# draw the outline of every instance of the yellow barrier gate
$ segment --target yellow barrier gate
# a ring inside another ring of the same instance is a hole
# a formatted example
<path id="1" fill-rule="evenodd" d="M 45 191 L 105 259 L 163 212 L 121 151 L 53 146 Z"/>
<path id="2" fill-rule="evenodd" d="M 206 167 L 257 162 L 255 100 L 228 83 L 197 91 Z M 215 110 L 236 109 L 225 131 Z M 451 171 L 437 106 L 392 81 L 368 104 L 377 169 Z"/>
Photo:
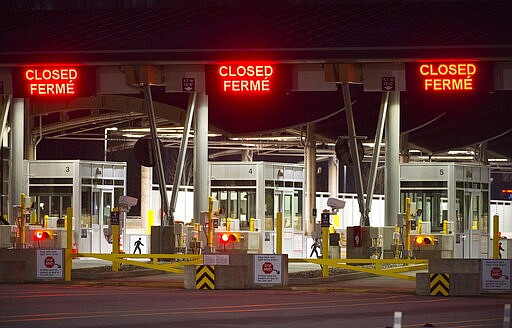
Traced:
<path id="1" fill-rule="evenodd" d="M 415 275 L 402 274 L 403 272 L 407 272 L 428 269 L 428 260 L 424 259 L 288 259 L 289 263 L 313 263 L 321 265 L 324 270 L 322 270 L 323 276 L 325 277 L 329 276 L 328 268 L 331 267 L 361 272 L 369 273 L 377 275 L 386 276 L 405 280 L 416 281 Z M 364 265 L 372 265 L 372 267 L 365 267 Z"/>
<path id="2" fill-rule="evenodd" d="M 329 276 L 329 267 L 361 272 L 407 280 L 416 281 L 415 275 L 402 274 L 406 272 L 428 269 L 428 260 L 424 259 L 297 259 L 289 258 L 288 263 L 315 263 L 323 267 L 322 273 L 324 277 Z M 100 259 L 110 261 L 114 264 L 123 264 L 136 266 L 173 273 L 184 274 L 183 266 L 188 265 L 203 265 L 203 255 L 199 254 L 111 254 L 89 253 L 79 253 L 72 256 L 75 257 L 87 257 Z M 163 259 L 175 260 L 171 262 L 158 262 Z M 137 261 L 133 259 L 146 259 L 149 261 Z"/>
<path id="3" fill-rule="evenodd" d="M 89 253 L 79 253 L 72 256 L 75 257 L 90 257 L 110 261 L 114 264 L 123 264 L 137 266 L 152 269 L 173 273 L 184 274 L 183 266 L 188 265 L 199 265 L 203 264 L 203 255 L 197 254 L 111 254 Z M 132 259 L 148 259 L 150 262 L 136 261 Z M 160 259 L 175 260 L 171 262 L 159 262 Z"/>

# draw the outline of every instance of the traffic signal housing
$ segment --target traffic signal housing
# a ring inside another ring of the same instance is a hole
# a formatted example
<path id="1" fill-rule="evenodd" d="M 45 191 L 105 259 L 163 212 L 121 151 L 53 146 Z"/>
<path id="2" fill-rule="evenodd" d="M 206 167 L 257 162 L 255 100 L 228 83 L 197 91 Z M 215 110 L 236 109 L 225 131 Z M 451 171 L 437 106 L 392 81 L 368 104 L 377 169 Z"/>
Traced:
<path id="1" fill-rule="evenodd" d="M 435 242 L 433 236 L 427 235 L 418 235 L 414 237 L 414 242 L 418 247 L 429 246 L 433 246 Z"/>
<path id="2" fill-rule="evenodd" d="M 38 230 L 33 232 L 33 237 L 34 241 L 40 241 L 53 239 L 53 235 L 50 231 L 44 230 Z"/>
<path id="3" fill-rule="evenodd" d="M 239 242 L 240 242 L 240 235 L 239 233 L 227 232 L 225 233 L 221 233 L 220 236 L 220 243 L 225 245 L 230 243 Z"/>

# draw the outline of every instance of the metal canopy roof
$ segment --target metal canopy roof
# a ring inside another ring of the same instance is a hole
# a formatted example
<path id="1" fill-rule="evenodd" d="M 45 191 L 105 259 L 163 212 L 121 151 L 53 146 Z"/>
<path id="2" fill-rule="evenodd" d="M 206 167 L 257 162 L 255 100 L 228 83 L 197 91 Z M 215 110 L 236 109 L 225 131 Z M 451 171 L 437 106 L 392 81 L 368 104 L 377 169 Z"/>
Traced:
<path id="1" fill-rule="evenodd" d="M 249 59 L 262 59 L 287 63 L 314 62 L 363 62 L 412 61 L 424 59 L 477 59 L 487 61 L 512 61 L 512 34 L 509 27 L 512 19 L 512 4 L 507 1 L 302 1 L 283 2 L 217 1 L 204 3 L 200 1 L 187 5 L 169 4 L 154 8 L 116 8 L 112 6 L 78 6 L 78 2 L 53 10 L 22 10 L 13 6 L 0 11 L 0 66 L 6 67 L 26 64 L 71 62 L 91 65 L 134 64 L 212 63 L 218 61 Z M 488 150 L 512 159 L 512 116 L 511 111 L 512 95 L 511 91 L 499 91 L 459 98 L 440 97 L 426 101 L 407 91 L 401 94 L 402 133 L 406 133 L 408 142 L 428 152 L 435 153 L 458 147 L 471 147 L 486 141 Z M 222 107 L 213 100 L 210 107 L 210 126 L 229 135 L 251 135 L 297 127 L 317 120 L 319 138 L 333 141 L 338 135 L 346 135 L 346 128 L 341 95 L 335 92 L 293 92 L 259 106 L 241 103 Z M 380 94 L 363 92 L 360 85 L 352 87 L 357 132 L 372 139 L 375 129 L 380 99 Z M 162 103 L 184 108 L 184 95 L 158 94 L 153 98 Z M 48 116 L 44 121 L 50 125 L 53 116 Z"/>

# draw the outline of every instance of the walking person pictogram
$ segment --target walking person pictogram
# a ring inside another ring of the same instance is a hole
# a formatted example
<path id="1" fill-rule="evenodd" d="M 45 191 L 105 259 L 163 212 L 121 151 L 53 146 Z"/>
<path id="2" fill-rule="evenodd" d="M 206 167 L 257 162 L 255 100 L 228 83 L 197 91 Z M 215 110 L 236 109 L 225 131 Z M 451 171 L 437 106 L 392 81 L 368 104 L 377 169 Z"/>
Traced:
<path id="1" fill-rule="evenodd" d="M 133 254 L 135 254 L 138 250 L 139 254 L 141 254 L 141 250 L 140 246 L 144 246 L 141 241 L 141 238 L 139 238 L 134 244 L 135 248 Z"/>
<path id="2" fill-rule="evenodd" d="M 320 248 L 320 243 L 319 238 L 315 238 L 315 240 L 313 244 L 311 245 L 312 251 L 310 255 L 310 257 L 312 257 L 314 253 L 318 259 L 319 257 L 318 248 Z"/>

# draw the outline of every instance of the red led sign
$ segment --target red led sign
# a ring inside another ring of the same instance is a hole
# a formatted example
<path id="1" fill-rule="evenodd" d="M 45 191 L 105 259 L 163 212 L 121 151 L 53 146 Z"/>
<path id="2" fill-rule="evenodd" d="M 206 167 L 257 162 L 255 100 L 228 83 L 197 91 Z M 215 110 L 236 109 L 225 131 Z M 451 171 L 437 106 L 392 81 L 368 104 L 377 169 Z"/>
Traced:
<path id="1" fill-rule="evenodd" d="M 15 96 L 20 97 L 38 97 L 49 98 L 60 97 L 89 96 L 95 93 L 95 73 L 94 69 L 89 67 L 65 65 L 49 65 L 47 66 L 42 66 L 26 67 L 14 70 L 13 69 L 14 91 Z"/>
<path id="2" fill-rule="evenodd" d="M 29 95 L 75 95 L 76 91 L 76 81 L 78 77 L 78 72 L 76 68 L 49 68 L 51 69 L 44 68 L 38 69 L 40 68 L 33 69 L 32 68 L 24 70 L 24 77 L 28 87 Z"/>
<path id="3" fill-rule="evenodd" d="M 272 80 L 274 73 L 274 67 L 271 65 L 220 65 L 218 68 L 218 76 L 222 85 L 221 89 L 223 92 L 236 93 L 243 93 L 247 92 L 256 93 L 261 93 L 270 92 L 272 89 Z"/>
<path id="4" fill-rule="evenodd" d="M 427 63 L 419 65 L 419 71 L 422 81 L 422 89 L 425 91 L 471 91 L 475 89 L 475 78 L 479 72 L 479 69 L 476 63 L 464 63 Z"/>

